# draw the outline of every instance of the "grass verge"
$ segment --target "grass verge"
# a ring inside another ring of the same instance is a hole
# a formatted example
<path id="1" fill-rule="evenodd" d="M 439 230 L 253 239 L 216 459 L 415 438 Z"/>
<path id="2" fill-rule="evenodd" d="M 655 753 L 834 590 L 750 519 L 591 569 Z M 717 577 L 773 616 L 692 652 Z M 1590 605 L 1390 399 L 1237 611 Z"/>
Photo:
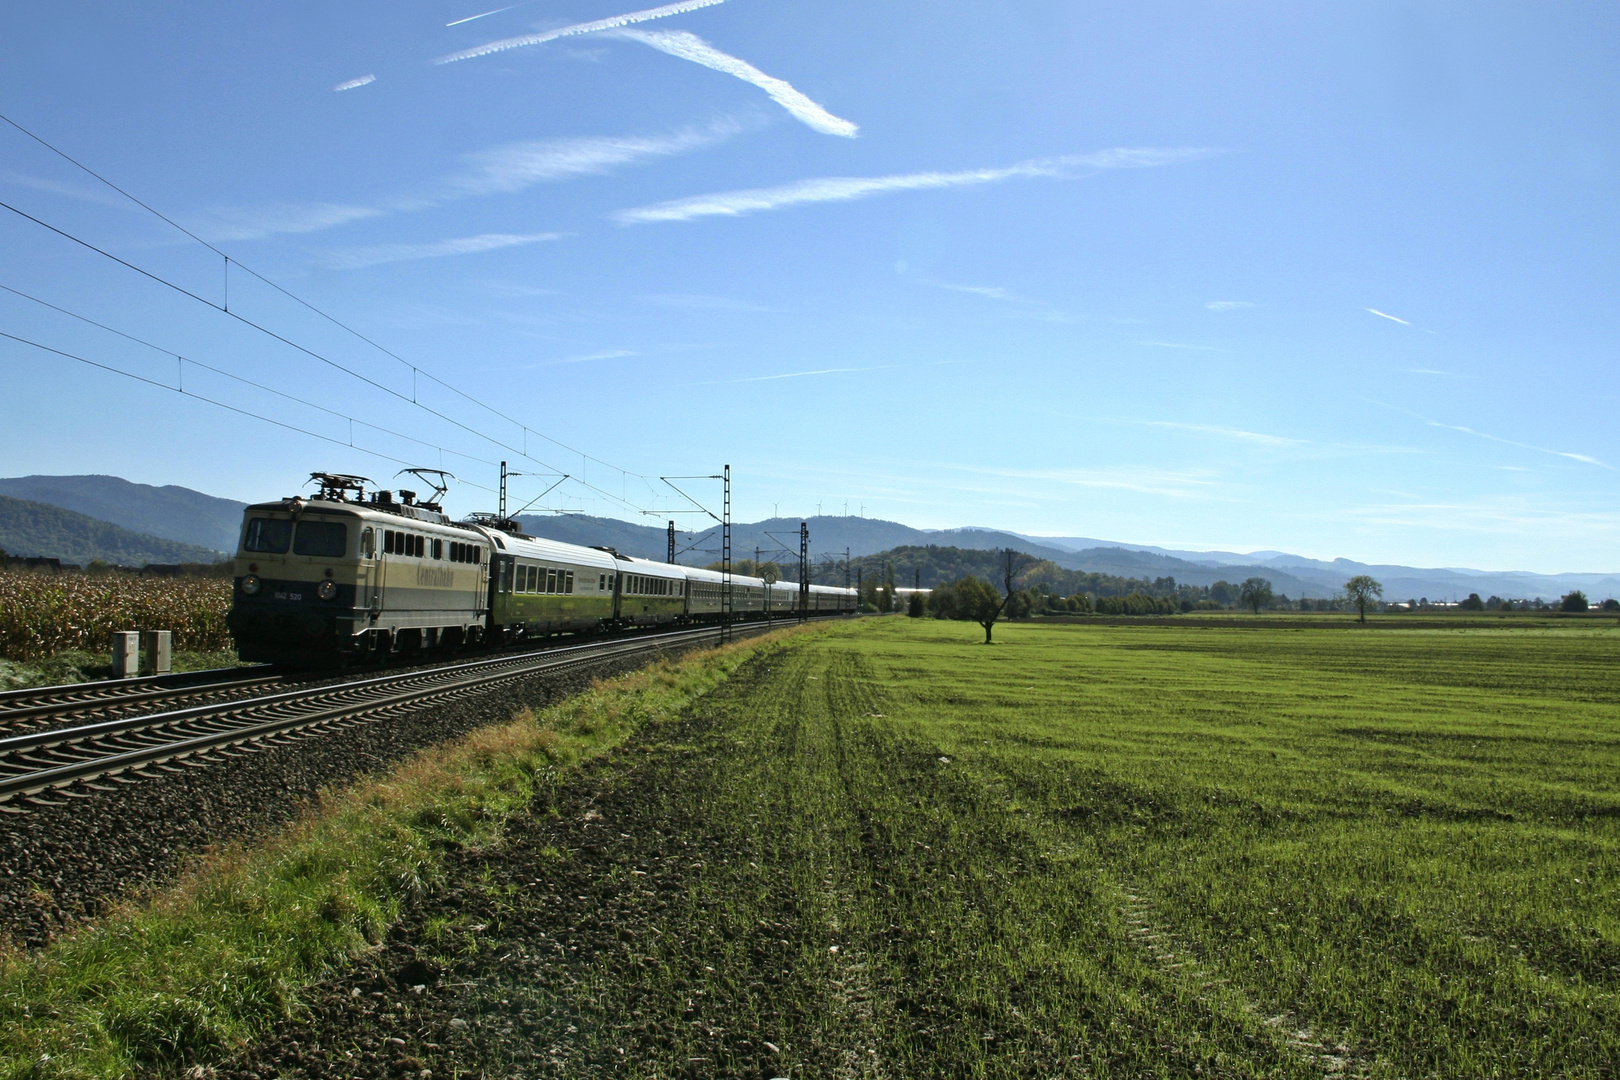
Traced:
<path id="1" fill-rule="evenodd" d="M 82 650 L 67 650 L 27 661 L 19 661 L 0 658 L 0 690 L 25 689 L 108 679 L 112 677 L 112 658 L 110 653 L 99 653 Z M 242 662 L 233 648 L 209 651 L 180 651 L 172 655 L 172 671 L 177 673 L 238 666 Z"/>
<path id="2" fill-rule="evenodd" d="M 592 691 L 416 756 L 391 773 L 327 795 L 298 822 L 260 845 L 234 848 L 201 861 L 167 891 L 124 905 L 99 922 L 34 954 L 13 953 L 0 959 L 0 1078 L 111 1077 L 180 1060 L 208 1060 L 238 1045 L 278 1017 L 293 1014 L 309 984 L 376 944 L 409 903 L 432 887 L 448 850 L 496 841 L 506 817 L 524 807 L 547 778 L 616 746 L 646 721 L 673 715 L 722 682 L 768 637 L 701 652 L 595 685 Z"/>

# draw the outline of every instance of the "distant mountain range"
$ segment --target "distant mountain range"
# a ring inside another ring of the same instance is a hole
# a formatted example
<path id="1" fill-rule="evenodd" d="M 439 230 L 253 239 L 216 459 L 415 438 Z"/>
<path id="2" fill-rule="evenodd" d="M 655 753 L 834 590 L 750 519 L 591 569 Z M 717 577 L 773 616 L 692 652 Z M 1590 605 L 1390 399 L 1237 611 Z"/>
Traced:
<path id="1" fill-rule="evenodd" d="M 1568 573 L 1553 575 L 1360 563 L 1344 559 L 1323 562 L 1281 552 L 1185 551 L 1085 537 L 1038 537 L 985 528 L 922 530 L 891 521 L 849 516 L 818 516 L 808 519 L 812 560 L 834 555 L 869 556 L 912 544 L 984 550 L 1011 547 L 1072 570 L 1151 579 L 1169 576 L 1184 584 L 1206 585 L 1256 576 L 1270 580 L 1273 590 L 1296 598 L 1334 595 L 1352 575 L 1369 574 L 1383 583 L 1386 599 L 1457 600 L 1473 592 L 1515 599 L 1553 599 L 1579 588 L 1595 599 L 1620 595 L 1620 573 Z M 51 555 L 82 562 L 94 558 L 137 565 L 143 562 L 209 561 L 235 549 L 244 503 L 179 487 L 136 484 L 113 476 L 33 476 L 1 480 L 0 545 L 13 555 Z M 525 516 L 519 520 L 531 534 L 588 546 L 608 546 L 627 554 L 662 560 L 667 553 L 665 528 L 585 515 Z M 799 518 L 733 524 L 733 557 L 797 561 Z M 718 527 L 707 531 L 678 533 L 678 561 L 699 565 L 719 560 Z M 76 518 L 45 518 L 37 508 L 41 504 L 76 513 Z M 118 526 L 119 533 L 97 531 Z"/>
<path id="2" fill-rule="evenodd" d="M 134 483 L 114 476 L 36 476 L 0 479 L 0 495 L 59 507 L 153 537 L 193 545 L 222 553 L 235 551 L 246 504 L 171 485 L 160 487 Z"/>
<path id="3" fill-rule="evenodd" d="M 82 566 L 98 559 L 112 564 L 138 567 L 151 563 L 174 564 L 188 562 L 212 563 L 222 556 L 212 549 L 140 533 L 60 507 L 0 495 L 0 548 L 12 555 L 53 557 Z"/>
<path id="4" fill-rule="evenodd" d="M 1294 597 L 1327 598 L 1337 593 L 1351 576 L 1368 573 L 1382 583 L 1386 600 L 1459 600 L 1474 592 L 1514 599 L 1553 599 L 1579 588 L 1595 599 L 1620 595 L 1620 573 L 1570 573 L 1554 575 L 1447 568 L 1428 569 L 1340 560 L 1326 562 L 1269 550 L 1247 554 L 1220 551 L 1190 552 L 1082 537 L 1037 537 L 978 527 L 925 531 L 889 521 L 848 516 L 819 516 L 808 519 L 813 561 L 831 554 L 871 555 L 913 544 L 971 549 L 1014 548 L 1072 570 L 1151 579 L 1168 576 L 1186 584 L 1209 585 L 1219 580 L 1237 583 L 1249 577 L 1267 578 L 1274 591 Z M 610 546 L 626 554 L 662 560 L 668 552 L 665 529 L 584 515 L 520 518 L 531 534 L 577 544 Z M 733 558 L 753 557 L 757 547 L 763 559 L 797 561 L 799 519 L 779 519 L 733 524 Z M 719 559 L 718 528 L 702 533 L 679 532 L 677 547 L 680 562 L 704 564 Z"/>

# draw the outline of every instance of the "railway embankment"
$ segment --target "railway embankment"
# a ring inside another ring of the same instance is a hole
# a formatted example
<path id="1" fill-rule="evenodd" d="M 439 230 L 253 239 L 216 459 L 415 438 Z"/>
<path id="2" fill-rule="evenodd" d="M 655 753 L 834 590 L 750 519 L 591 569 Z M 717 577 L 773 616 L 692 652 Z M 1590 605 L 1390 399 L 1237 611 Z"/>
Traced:
<path id="1" fill-rule="evenodd" d="M 0 821 L 9 848 L 0 880 L 8 948 L 0 960 L 0 1076 L 116 1075 L 173 1064 L 181 1056 L 208 1058 L 239 1044 L 274 1017 L 297 1011 L 306 985 L 387 940 L 398 919 L 433 894 L 450 852 L 492 843 L 509 816 L 652 718 L 670 713 L 715 685 L 759 645 L 747 641 L 679 660 L 680 645 L 650 666 L 646 656 L 609 660 L 558 678 L 526 680 L 466 702 L 303 740 L 171 777 L 38 807 Z"/>

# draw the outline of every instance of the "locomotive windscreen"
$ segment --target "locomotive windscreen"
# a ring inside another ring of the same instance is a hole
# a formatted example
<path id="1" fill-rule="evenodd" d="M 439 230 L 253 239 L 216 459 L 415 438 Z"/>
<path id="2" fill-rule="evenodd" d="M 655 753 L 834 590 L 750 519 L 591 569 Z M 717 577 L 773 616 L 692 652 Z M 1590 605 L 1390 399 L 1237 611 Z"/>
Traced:
<path id="1" fill-rule="evenodd" d="M 345 556 L 347 543 L 347 528 L 343 523 L 313 520 L 303 520 L 298 525 L 294 547 L 295 553 L 299 555 L 334 558 Z M 281 550 L 285 551 L 285 542 Z"/>
<path id="2" fill-rule="evenodd" d="M 287 553 L 292 534 L 292 521 L 283 519 L 254 518 L 249 521 L 243 545 L 245 551 L 278 554 Z"/>

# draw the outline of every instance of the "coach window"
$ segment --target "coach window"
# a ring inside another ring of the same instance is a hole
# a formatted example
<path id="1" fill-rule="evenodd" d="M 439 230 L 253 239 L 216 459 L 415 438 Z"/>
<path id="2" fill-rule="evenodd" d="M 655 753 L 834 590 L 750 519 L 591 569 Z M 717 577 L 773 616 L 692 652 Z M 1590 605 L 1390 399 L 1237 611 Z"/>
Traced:
<path id="1" fill-rule="evenodd" d="M 368 527 L 362 530 L 360 549 L 362 558 L 370 559 L 374 557 L 374 533 L 372 528 Z"/>
<path id="2" fill-rule="evenodd" d="M 435 538 L 432 542 L 432 549 L 433 553 L 432 557 L 437 560 L 442 560 L 444 555 L 443 550 L 443 540 Z"/>
<path id="3" fill-rule="evenodd" d="M 286 554 L 292 535 L 292 521 L 281 519 L 255 518 L 249 521 L 245 535 L 243 546 L 245 551 L 279 554 Z"/>
<path id="4" fill-rule="evenodd" d="M 566 585 L 565 592 L 571 594 L 574 592 L 575 574 L 572 570 L 566 573 Z"/>

